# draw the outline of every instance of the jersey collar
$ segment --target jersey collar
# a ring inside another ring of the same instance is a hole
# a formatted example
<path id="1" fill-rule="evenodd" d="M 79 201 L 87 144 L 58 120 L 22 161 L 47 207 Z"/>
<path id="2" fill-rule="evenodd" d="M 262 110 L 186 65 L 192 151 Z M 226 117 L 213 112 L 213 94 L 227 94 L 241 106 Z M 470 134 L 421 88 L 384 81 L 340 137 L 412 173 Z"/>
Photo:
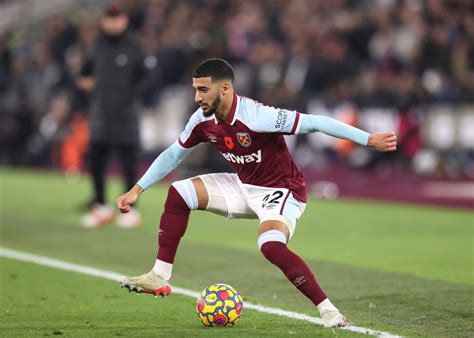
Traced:
<path id="1" fill-rule="evenodd" d="M 233 101 L 230 110 L 229 114 L 226 119 L 225 121 L 219 118 L 214 114 L 214 116 L 215 124 L 224 123 L 229 124 L 227 125 L 232 125 L 235 123 L 236 117 L 236 110 L 238 101 L 238 97 L 234 91 L 233 96 Z"/>

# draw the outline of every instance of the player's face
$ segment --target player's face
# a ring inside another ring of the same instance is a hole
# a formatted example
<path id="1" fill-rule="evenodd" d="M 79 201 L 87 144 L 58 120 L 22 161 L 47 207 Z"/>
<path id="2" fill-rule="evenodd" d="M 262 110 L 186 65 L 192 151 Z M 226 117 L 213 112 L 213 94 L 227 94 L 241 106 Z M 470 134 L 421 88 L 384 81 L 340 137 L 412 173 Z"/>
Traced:
<path id="1" fill-rule="evenodd" d="M 211 77 L 204 77 L 202 78 L 193 78 L 193 86 L 196 91 L 195 96 L 195 100 L 199 105 L 203 112 L 204 116 L 210 116 L 215 113 L 219 106 L 221 102 L 221 98 L 220 93 L 221 85 L 220 81 L 212 81 Z"/>

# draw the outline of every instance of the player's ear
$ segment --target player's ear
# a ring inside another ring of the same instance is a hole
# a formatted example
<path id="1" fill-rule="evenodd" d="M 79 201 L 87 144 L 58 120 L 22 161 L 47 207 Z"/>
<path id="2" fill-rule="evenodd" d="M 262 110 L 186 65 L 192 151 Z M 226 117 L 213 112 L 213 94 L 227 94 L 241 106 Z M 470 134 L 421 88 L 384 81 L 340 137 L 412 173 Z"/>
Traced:
<path id="1" fill-rule="evenodd" d="M 231 86 L 229 82 L 228 81 L 224 81 L 221 86 L 221 95 L 223 95 L 223 96 L 229 93 L 231 89 Z"/>

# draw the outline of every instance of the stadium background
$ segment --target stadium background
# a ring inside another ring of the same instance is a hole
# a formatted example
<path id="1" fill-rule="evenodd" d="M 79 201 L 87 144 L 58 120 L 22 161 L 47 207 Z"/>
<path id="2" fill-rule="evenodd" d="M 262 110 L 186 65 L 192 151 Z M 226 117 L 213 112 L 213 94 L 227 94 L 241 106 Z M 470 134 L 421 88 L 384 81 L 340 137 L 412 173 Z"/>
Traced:
<path id="1" fill-rule="evenodd" d="M 337 227 L 319 229 L 314 235 L 302 226 L 299 241 L 294 244 L 322 273 L 322 281 L 356 321 L 405 335 L 469 335 L 472 330 L 472 270 L 474 183 L 474 22 L 473 1 L 320 0 L 194 1 L 151 0 L 147 1 L 119 1 L 130 15 L 132 27 L 138 33 L 149 54 L 146 64 L 156 80 L 141 99 L 142 173 L 160 151 L 173 142 L 195 107 L 190 77 L 194 65 L 208 57 L 226 57 L 236 68 L 236 92 L 271 105 L 331 116 L 369 131 L 392 130 L 398 134 L 401 148 L 394 154 L 379 154 L 320 134 L 288 139 L 291 150 L 305 175 L 311 194 L 318 199 L 306 217 L 317 224 L 333 222 Z M 157 187 L 143 203 L 145 228 L 125 235 L 113 228 L 89 234 L 79 227 L 78 207 L 88 200 L 89 188 L 87 177 L 87 97 L 73 85 L 85 56 L 95 36 L 106 1 L 77 0 L 4 0 L 0 2 L 0 137 L 2 246 L 126 272 L 142 272 L 138 267 L 148 268 L 145 257 L 153 256 L 157 203 L 161 206 L 165 187 Z M 277 300 L 264 282 L 248 285 L 209 248 L 215 243 L 205 235 L 216 231 L 223 220 L 199 214 L 200 228 L 191 229 L 179 262 L 193 273 L 196 283 L 185 281 L 189 273 L 177 268 L 178 281 L 195 290 L 223 274 L 242 285 L 243 293 L 251 299 L 304 311 L 294 293 Z M 206 146 L 201 146 L 170 179 L 198 173 L 228 169 L 226 162 Z M 230 239 L 219 249 L 249 262 L 255 261 L 253 233 L 242 235 L 227 229 Z M 2 270 L 2 284 L 19 282 L 15 276 L 39 271 L 20 268 L 8 262 Z M 199 271 L 198 247 L 209 253 L 221 274 Z M 361 289 L 368 286 L 365 296 L 352 301 L 340 297 L 348 292 L 348 283 L 340 280 L 341 275 L 348 277 Z M 402 204 L 380 204 L 353 200 L 353 197 L 445 206 L 439 209 Z M 27 307 L 28 301 L 9 298 L 2 292 L 2 302 L 11 307 L 14 301 Z M 379 292 L 378 308 L 384 315 L 374 315 L 373 291 Z M 412 321 L 421 308 L 439 311 Z M 112 201 L 121 187 L 115 180 L 108 194 Z M 140 263 L 117 249 L 125 243 Z M 407 274 L 388 276 L 374 270 L 356 271 L 356 267 Z M 6 333 L 24 332 L 5 321 Z M 364 274 L 383 283 L 364 285 Z M 255 277 L 266 268 L 257 258 Z M 317 249 L 308 238 L 319 239 Z M 452 306 L 460 312 L 441 311 Z M 118 303 L 116 294 L 106 296 Z M 405 289 L 407 296 L 395 295 Z M 50 319 L 34 318 L 40 323 Z M 113 164 L 109 173 L 118 171 Z M 94 293 L 94 285 L 85 287 Z M 81 249 L 87 241 L 87 252 Z M 443 325 L 446 316 L 450 324 Z"/>

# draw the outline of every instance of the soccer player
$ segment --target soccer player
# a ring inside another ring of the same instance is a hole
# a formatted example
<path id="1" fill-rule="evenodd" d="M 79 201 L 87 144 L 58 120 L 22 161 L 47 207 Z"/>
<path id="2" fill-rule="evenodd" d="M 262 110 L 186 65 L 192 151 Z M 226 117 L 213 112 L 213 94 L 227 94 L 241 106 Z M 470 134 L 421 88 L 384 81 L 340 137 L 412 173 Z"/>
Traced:
<path id="1" fill-rule="evenodd" d="M 259 218 L 258 246 L 265 258 L 280 269 L 291 283 L 310 299 L 320 312 L 325 327 L 337 327 L 349 325 L 348 321 L 331 302 L 321 288 L 307 265 L 302 258 L 288 248 L 287 244 L 294 234 L 297 223 L 304 211 L 307 199 L 303 175 L 294 162 L 286 146 L 284 135 L 301 134 L 320 132 L 340 138 L 347 139 L 383 152 L 396 150 L 396 137 L 393 132 L 369 133 L 324 116 L 308 115 L 293 111 L 266 106 L 249 98 L 238 96 L 233 89 L 234 72 L 230 64 L 223 59 L 209 59 L 198 65 L 193 74 L 193 86 L 195 90 L 195 100 L 199 105 L 176 142 L 160 154 L 137 184 L 128 192 L 117 199 L 117 205 L 122 213 L 127 213 L 141 193 L 172 171 L 199 143 L 210 142 L 226 159 L 237 174 L 221 173 L 209 174 L 174 182 L 170 187 L 159 227 L 157 257 L 151 272 L 135 277 L 124 277 L 118 280 L 121 286 L 133 291 L 165 296 L 171 293 L 170 279 L 174 260 L 180 240 L 186 231 L 190 210 L 207 210 L 231 218 Z"/>

